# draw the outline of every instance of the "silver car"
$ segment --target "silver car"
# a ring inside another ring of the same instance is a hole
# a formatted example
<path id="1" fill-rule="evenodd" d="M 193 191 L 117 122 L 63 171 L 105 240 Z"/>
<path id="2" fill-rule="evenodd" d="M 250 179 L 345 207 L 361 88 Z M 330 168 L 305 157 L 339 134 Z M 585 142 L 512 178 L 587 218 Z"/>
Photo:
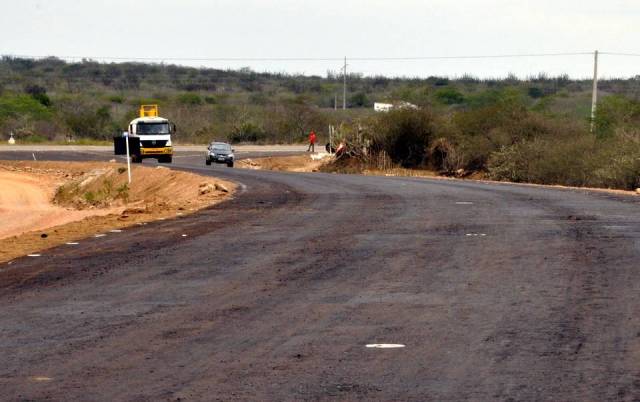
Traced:
<path id="1" fill-rule="evenodd" d="M 209 144 L 207 151 L 205 163 L 208 165 L 215 163 L 225 164 L 229 167 L 234 167 L 234 150 L 230 144 L 222 142 L 213 142 Z"/>

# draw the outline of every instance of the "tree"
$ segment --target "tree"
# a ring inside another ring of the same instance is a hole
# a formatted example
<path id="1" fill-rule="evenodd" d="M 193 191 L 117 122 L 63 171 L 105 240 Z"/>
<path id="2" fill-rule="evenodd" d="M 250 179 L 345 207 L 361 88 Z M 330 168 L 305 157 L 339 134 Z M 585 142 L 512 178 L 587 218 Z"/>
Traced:
<path id="1" fill-rule="evenodd" d="M 353 95 L 352 95 L 349 102 L 351 107 L 367 107 L 371 106 L 371 104 L 368 98 L 364 92 L 359 92 Z"/>
<path id="2" fill-rule="evenodd" d="M 52 103 L 49 97 L 48 97 L 46 88 L 38 85 L 29 85 L 24 88 L 26 93 L 46 107 L 50 107 Z"/>
<path id="3" fill-rule="evenodd" d="M 435 94 L 436 99 L 441 103 L 448 105 L 460 104 L 464 102 L 465 99 L 463 94 L 455 88 L 443 88 L 438 90 Z"/>

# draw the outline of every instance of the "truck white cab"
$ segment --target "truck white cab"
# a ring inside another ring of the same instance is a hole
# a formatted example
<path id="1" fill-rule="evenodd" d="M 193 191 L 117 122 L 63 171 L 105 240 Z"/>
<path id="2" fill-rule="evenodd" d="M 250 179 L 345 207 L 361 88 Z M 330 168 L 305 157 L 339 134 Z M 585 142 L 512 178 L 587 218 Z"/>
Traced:
<path id="1" fill-rule="evenodd" d="M 130 137 L 138 137 L 140 141 L 140 153 L 132 156 L 133 163 L 141 163 L 143 158 L 153 158 L 157 159 L 159 163 L 172 163 L 173 149 L 171 136 L 175 131 L 175 125 L 165 118 L 159 117 L 157 105 L 142 105 L 140 108 L 140 117 L 131 121 L 127 130 Z"/>

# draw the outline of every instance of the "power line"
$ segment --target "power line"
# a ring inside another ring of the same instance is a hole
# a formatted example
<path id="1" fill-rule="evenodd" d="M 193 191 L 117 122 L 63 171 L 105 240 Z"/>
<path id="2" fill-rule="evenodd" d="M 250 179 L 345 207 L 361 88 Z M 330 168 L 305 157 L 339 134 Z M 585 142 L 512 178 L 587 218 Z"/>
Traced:
<path id="1" fill-rule="evenodd" d="M 539 57 L 577 56 L 589 55 L 594 54 L 591 52 L 576 52 L 572 53 L 542 53 L 520 54 L 483 55 L 455 56 L 430 56 L 408 57 L 380 57 L 370 58 L 364 57 L 360 58 L 356 57 L 348 59 L 358 61 L 400 61 L 423 60 L 438 60 L 461 59 L 480 59 L 503 58 L 516 58 Z"/>
<path id="2" fill-rule="evenodd" d="M 599 54 L 618 56 L 619 56 L 640 57 L 640 54 L 638 53 L 627 53 L 609 52 L 600 52 Z"/>

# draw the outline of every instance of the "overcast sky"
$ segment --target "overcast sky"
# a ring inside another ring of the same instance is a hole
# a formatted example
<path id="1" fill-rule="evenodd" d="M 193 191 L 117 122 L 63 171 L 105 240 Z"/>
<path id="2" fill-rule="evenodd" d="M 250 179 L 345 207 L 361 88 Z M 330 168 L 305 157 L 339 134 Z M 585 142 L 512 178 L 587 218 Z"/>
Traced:
<path id="1" fill-rule="evenodd" d="M 640 53 L 640 0 L 540 0 L 530 1 L 508 0 L 331 0 L 315 1 L 293 0 L 108 0 L 0 0 L 0 54 L 112 57 L 195 58 L 300 58 L 456 56 L 604 51 Z M 578 78 L 592 76 L 592 55 L 558 57 L 472 60 L 349 61 L 349 71 L 394 76 L 461 75 L 465 73 L 483 77 L 499 77 L 512 73 L 522 76 L 544 72 L 555 75 L 565 73 Z M 198 61 L 182 61 L 177 64 L 227 68 L 250 67 L 256 70 L 326 75 L 327 70 L 340 70 L 339 61 Z M 603 77 L 640 75 L 640 57 L 602 55 L 600 68 Z"/>

